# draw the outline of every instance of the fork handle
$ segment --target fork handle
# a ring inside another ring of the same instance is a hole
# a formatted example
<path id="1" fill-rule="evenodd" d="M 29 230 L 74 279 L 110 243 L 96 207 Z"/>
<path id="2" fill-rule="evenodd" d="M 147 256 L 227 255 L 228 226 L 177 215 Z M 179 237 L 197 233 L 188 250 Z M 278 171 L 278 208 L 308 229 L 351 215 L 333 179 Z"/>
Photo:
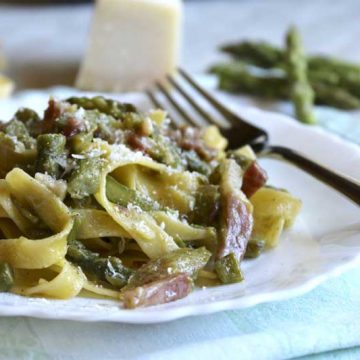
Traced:
<path id="1" fill-rule="evenodd" d="M 283 159 L 287 160 L 329 186 L 346 196 L 360 206 L 360 183 L 355 180 L 351 180 L 338 174 L 335 172 L 307 158 L 294 150 L 280 146 L 268 146 L 260 152 L 261 155 L 280 155 Z"/>

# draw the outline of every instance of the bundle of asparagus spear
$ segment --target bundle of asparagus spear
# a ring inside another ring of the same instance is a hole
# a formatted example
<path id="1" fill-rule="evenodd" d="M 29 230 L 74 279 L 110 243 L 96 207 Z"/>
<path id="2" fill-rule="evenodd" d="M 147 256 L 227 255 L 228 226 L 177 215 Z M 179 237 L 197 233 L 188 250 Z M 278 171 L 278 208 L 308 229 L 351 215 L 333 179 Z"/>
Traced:
<path id="1" fill-rule="evenodd" d="M 300 35 L 296 28 L 291 27 L 286 35 L 285 49 L 278 48 L 268 43 L 262 42 L 243 42 L 225 45 L 220 49 L 232 57 L 232 62 L 217 64 L 209 70 L 218 76 L 220 89 L 231 92 L 239 92 L 272 99 L 286 99 L 290 98 L 293 102 L 296 117 L 302 122 L 312 124 L 316 122 L 313 112 L 313 103 L 326 105 L 342 109 L 360 109 L 360 65 L 348 63 L 343 61 L 323 56 L 305 56 Z"/>

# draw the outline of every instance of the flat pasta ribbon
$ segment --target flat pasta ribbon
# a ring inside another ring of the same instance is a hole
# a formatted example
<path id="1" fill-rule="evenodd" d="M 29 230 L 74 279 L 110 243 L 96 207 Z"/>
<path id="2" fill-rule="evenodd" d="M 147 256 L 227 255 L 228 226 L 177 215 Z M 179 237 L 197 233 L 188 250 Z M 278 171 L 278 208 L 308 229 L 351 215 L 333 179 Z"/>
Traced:
<path id="1" fill-rule="evenodd" d="M 14 223 L 20 229 L 23 234 L 28 234 L 29 229 L 33 226 L 33 223 L 27 218 L 23 215 L 14 203 L 11 197 L 9 186 L 5 180 L 0 180 L 0 204 L 1 208 L 6 216 L 3 216 L 10 218 Z"/>
<path id="2" fill-rule="evenodd" d="M 173 238 L 169 235 L 161 228 L 150 214 L 133 207 L 123 207 L 109 201 L 106 195 L 106 183 L 107 175 L 123 165 L 134 164 L 141 165 L 148 168 L 160 171 L 160 172 L 167 168 L 138 153 L 134 153 L 123 146 L 118 146 L 118 151 L 116 155 L 103 172 L 101 176 L 101 180 L 98 192 L 94 196 L 116 223 L 117 223 L 136 241 L 142 250 L 149 258 L 153 259 L 172 251 L 178 248 Z"/>
<path id="3" fill-rule="evenodd" d="M 67 238 L 73 226 L 73 220 L 67 207 L 63 204 L 61 200 L 43 185 L 27 174 L 19 168 L 14 168 L 6 177 L 6 182 L 10 193 L 21 205 L 35 213 L 55 234 L 46 238 L 37 240 L 33 240 L 23 236 L 11 239 L 5 239 L 0 241 L 0 260 L 8 263 L 15 268 L 26 269 L 39 269 L 48 267 L 64 259 L 67 249 Z"/>
<path id="4" fill-rule="evenodd" d="M 28 150 L 24 149 L 15 149 L 11 140 L 7 136 L 0 132 L 0 160 L 1 158 L 0 167 L 0 179 L 4 178 L 9 171 L 15 167 L 19 167 L 24 168 L 35 162 L 36 156 L 37 154 L 35 149 Z"/>
<path id="5" fill-rule="evenodd" d="M 216 240 L 216 232 L 215 228 L 209 227 L 193 226 L 175 217 L 168 214 L 169 213 L 159 211 L 152 214 L 158 224 L 162 225 L 167 233 L 173 237 L 178 237 L 185 241 L 194 240 L 208 239 L 212 239 Z"/>
<path id="6" fill-rule="evenodd" d="M 77 221 L 76 224 L 76 238 L 80 240 L 84 239 L 88 239 L 106 237 L 118 237 L 131 238 L 131 236 L 116 222 L 113 219 L 106 211 L 94 209 L 78 209 L 74 211 L 74 215 Z"/>
<path id="7" fill-rule="evenodd" d="M 41 277 L 36 286 L 17 286 L 12 289 L 13 292 L 21 295 L 32 296 L 42 296 L 60 299 L 68 299 L 77 296 L 84 286 L 86 282 L 86 277 L 79 267 L 76 267 L 67 261 L 63 261 L 54 266 L 59 272 L 52 280 L 48 281 L 42 278 Z"/>

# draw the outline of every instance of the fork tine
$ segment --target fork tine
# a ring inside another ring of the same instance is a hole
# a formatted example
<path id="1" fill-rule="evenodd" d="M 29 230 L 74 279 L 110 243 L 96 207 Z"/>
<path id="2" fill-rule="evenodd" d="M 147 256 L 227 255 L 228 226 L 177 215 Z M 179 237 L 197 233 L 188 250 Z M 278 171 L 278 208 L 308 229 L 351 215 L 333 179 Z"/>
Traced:
<path id="1" fill-rule="evenodd" d="M 190 116 L 180 105 L 170 93 L 160 82 L 156 82 L 156 85 L 159 90 L 167 99 L 176 110 L 188 124 L 191 124 L 195 126 L 199 126 L 198 125 Z"/>
<path id="2" fill-rule="evenodd" d="M 217 121 L 195 101 L 178 81 L 171 75 L 167 75 L 168 80 L 189 103 L 202 117 L 205 121 L 211 124 L 215 124 L 218 126 L 223 127 L 223 123 L 222 125 L 219 121 Z"/>
<path id="3" fill-rule="evenodd" d="M 154 95 L 151 90 L 147 89 L 146 88 L 145 92 L 148 97 L 150 101 L 156 108 L 160 108 L 161 110 L 162 106 L 158 101 Z"/>
<path id="4" fill-rule="evenodd" d="M 218 101 L 207 91 L 197 84 L 188 73 L 181 68 L 178 68 L 178 71 L 187 82 L 202 95 L 205 99 L 209 101 L 213 107 L 217 109 L 231 124 L 238 123 L 238 121 L 239 117 L 225 107 Z"/>
<path id="5" fill-rule="evenodd" d="M 160 109 L 164 109 L 163 105 L 159 102 L 153 93 L 150 89 L 146 89 L 145 92 L 150 101 L 156 108 Z M 175 120 L 174 119 L 170 114 L 168 114 L 168 118 L 171 120 L 170 124 L 172 127 L 176 127 L 181 125 L 179 121 Z"/>

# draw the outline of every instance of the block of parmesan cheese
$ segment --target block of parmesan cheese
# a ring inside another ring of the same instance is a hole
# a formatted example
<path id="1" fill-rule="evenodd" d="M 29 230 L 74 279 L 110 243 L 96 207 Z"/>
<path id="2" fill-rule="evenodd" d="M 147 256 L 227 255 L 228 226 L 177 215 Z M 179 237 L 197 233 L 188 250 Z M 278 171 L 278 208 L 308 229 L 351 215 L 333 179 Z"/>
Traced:
<path id="1" fill-rule="evenodd" d="M 3 53 L 2 45 L 0 42 L 0 71 L 4 70 L 6 65 L 6 62 L 5 57 Z"/>
<path id="2" fill-rule="evenodd" d="M 14 89 L 14 83 L 8 78 L 0 74 L 0 99 L 9 97 L 12 93 Z"/>
<path id="3" fill-rule="evenodd" d="M 88 90 L 121 92 L 119 91 L 141 90 L 156 80 L 161 80 L 165 74 L 173 71 L 177 64 L 179 51 L 182 5 L 180 0 L 97 0 L 90 34 L 89 44 L 76 81 L 76 86 L 82 89 Z"/>

